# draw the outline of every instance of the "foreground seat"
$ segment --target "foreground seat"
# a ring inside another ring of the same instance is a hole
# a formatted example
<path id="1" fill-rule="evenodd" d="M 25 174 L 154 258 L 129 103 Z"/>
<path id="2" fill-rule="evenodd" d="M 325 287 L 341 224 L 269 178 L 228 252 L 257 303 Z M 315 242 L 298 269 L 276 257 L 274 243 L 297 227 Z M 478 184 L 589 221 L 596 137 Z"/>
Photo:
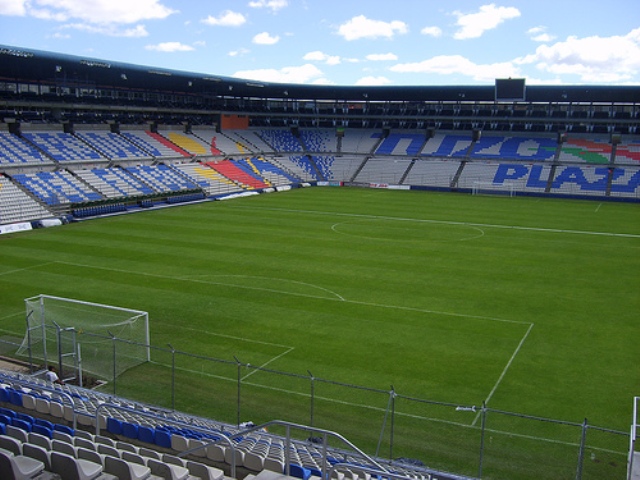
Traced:
<path id="1" fill-rule="evenodd" d="M 103 469 L 102 465 L 82 459 L 77 459 L 64 453 L 53 451 L 51 453 L 51 468 L 53 472 L 58 474 L 66 480 L 93 480 L 100 476 Z"/>
<path id="2" fill-rule="evenodd" d="M 14 455 L 13 453 L 3 449 L 0 449 L 0 477 L 4 480 L 28 480 L 34 478 L 44 471 L 45 465 L 40 461 L 21 455 Z"/>

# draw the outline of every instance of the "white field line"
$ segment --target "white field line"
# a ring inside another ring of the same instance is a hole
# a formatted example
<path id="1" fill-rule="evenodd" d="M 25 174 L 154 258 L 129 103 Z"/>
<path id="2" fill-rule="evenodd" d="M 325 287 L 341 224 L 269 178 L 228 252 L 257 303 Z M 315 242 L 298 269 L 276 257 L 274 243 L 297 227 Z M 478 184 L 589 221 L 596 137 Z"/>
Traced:
<path id="1" fill-rule="evenodd" d="M 200 334 L 215 336 L 228 339 L 236 340 L 243 342 L 272 346 L 283 349 L 283 352 L 273 357 L 243 377 L 242 378 L 243 381 L 259 371 L 259 369 L 265 368 L 268 365 L 286 355 L 295 349 L 295 347 L 269 342 L 240 337 L 212 332 L 205 330 L 198 329 L 190 327 L 182 327 L 183 330 L 189 330 L 197 332 Z M 167 323 L 161 321 L 159 323 Z"/>
<path id="2" fill-rule="evenodd" d="M 0 272 L 0 276 L 8 275 L 28 270 L 35 269 L 53 264 L 60 263 L 55 261 L 50 261 L 52 262 L 47 262 L 26 267 L 18 269 L 11 270 L 3 272 Z"/>
<path id="3" fill-rule="evenodd" d="M 507 229 L 514 230 L 532 231 L 550 233 L 556 233 L 615 237 L 640 238 L 640 234 L 606 232 L 588 231 L 534 227 L 511 225 L 492 224 L 438 220 L 385 216 L 320 211 L 314 210 L 303 210 L 263 207 L 237 205 L 233 205 L 232 208 L 237 208 L 259 210 L 267 210 L 292 213 L 309 214 L 332 216 L 375 219 L 419 222 L 437 224 L 454 225 L 483 228 Z"/>
<path id="4" fill-rule="evenodd" d="M 156 278 L 162 278 L 188 282 L 218 285 L 254 290 L 265 291 L 287 295 L 302 296 L 302 297 L 344 302 L 352 304 L 407 311 L 430 314 L 436 314 L 446 316 L 486 321 L 496 321 L 500 322 L 524 325 L 529 325 L 527 332 L 522 339 L 490 393 L 488 398 L 490 398 L 505 375 L 527 337 L 533 325 L 532 323 L 509 319 L 461 314 L 463 313 L 437 311 L 413 307 L 400 306 L 380 304 L 369 302 L 347 300 L 340 296 L 334 297 L 327 297 L 291 292 L 282 291 L 261 287 L 244 286 L 235 284 L 227 284 L 223 282 L 212 282 L 199 279 L 187 279 L 169 275 L 162 275 L 139 272 L 122 269 L 116 269 L 105 267 L 99 267 L 90 265 L 59 261 L 54 263 L 92 269 L 111 271 L 136 275 L 141 275 Z M 281 346 L 284 348 L 291 348 L 287 346 Z M 271 359 L 268 364 L 275 360 Z"/>
<path id="5" fill-rule="evenodd" d="M 314 287 L 332 294 L 334 296 L 330 297 L 274 289 L 265 287 L 241 285 L 216 281 L 178 277 L 179 276 L 157 274 L 105 267 L 61 261 L 58 261 L 59 264 L 92 269 L 109 271 L 149 277 L 211 285 L 217 285 L 234 288 L 261 291 L 308 298 L 342 302 L 359 305 L 416 312 L 471 319 L 502 322 L 528 325 L 530 323 L 517 320 L 473 315 L 461 313 L 441 311 L 412 307 L 380 304 L 372 302 L 349 300 L 336 293 L 330 291 L 321 287 Z"/>
<path id="6" fill-rule="evenodd" d="M 531 323 L 528 328 L 506 365 L 494 386 L 485 400 L 483 404 L 487 405 L 507 372 L 531 331 L 534 325 L 535 324 Z M 481 415 L 481 412 L 478 412 L 472 424 L 472 426 L 476 424 Z"/>

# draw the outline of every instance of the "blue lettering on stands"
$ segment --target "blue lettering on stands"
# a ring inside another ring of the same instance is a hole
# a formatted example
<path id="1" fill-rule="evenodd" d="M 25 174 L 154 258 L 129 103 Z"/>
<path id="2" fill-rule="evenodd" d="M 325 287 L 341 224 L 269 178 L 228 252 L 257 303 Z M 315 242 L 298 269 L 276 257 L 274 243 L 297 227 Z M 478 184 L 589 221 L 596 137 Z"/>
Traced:
<path id="1" fill-rule="evenodd" d="M 560 189 L 564 183 L 572 183 L 578 185 L 581 191 L 605 192 L 610 171 L 609 167 L 597 167 L 593 169 L 593 175 L 599 178 L 590 182 L 586 177 L 583 168 L 575 166 L 576 167 L 565 167 L 561 172 L 557 174 L 552 184 L 552 189 Z M 547 179 L 542 179 L 543 165 L 500 164 L 497 169 L 493 179 L 493 183 L 502 184 L 506 181 L 512 181 L 526 178 L 526 187 L 531 188 L 546 188 Z M 620 193 L 634 193 L 640 185 L 640 169 L 634 173 L 626 184 L 620 184 L 612 183 L 625 176 L 625 169 L 615 167 L 612 172 L 611 192 Z"/>
<path id="2" fill-rule="evenodd" d="M 626 193 L 633 193 L 637 189 L 640 184 L 640 170 L 638 170 L 630 179 L 626 185 L 622 184 L 611 184 L 611 192 Z M 624 175 L 624 169 L 614 169 L 614 179 Z M 615 172 L 616 170 L 620 170 L 621 174 L 616 177 Z"/>
<path id="3" fill-rule="evenodd" d="M 546 188 L 547 180 L 541 180 L 541 176 L 543 168 L 542 165 L 533 165 L 531 168 L 531 172 L 526 184 L 527 187 L 532 188 Z"/>
<path id="4" fill-rule="evenodd" d="M 500 184 L 504 183 L 505 180 L 514 180 L 522 178 L 526 176 L 529 172 L 528 167 L 524 165 L 514 164 L 500 164 L 498 167 L 494 176 L 493 183 Z"/>

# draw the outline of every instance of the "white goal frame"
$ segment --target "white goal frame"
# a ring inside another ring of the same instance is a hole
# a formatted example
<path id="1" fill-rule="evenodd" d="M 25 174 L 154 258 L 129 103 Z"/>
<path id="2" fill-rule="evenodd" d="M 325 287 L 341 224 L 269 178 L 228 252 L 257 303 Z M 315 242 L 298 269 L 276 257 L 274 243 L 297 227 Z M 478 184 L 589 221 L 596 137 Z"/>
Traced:
<path id="1" fill-rule="evenodd" d="M 516 186 L 511 183 L 496 183 L 490 182 L 474 181 L 472 185 L 472 195 L 498 195 L 507 196 L 511 197 L 516 196 Z"/>
<path id="2" fill-rule="evenodd" d="M 80 380 L 83 372 L 88 372 L 101 379 L 110 379 L 137 365 L 150 361 L 149 314 L 144 311 L 43 294 L 25 299 L 26 317 L 26 333 L 16 355 L 27 357 L 33 366 L 34 362 L 43 362 L 44 366 L 56 365 L 66 376 L 72 372 Z"/>

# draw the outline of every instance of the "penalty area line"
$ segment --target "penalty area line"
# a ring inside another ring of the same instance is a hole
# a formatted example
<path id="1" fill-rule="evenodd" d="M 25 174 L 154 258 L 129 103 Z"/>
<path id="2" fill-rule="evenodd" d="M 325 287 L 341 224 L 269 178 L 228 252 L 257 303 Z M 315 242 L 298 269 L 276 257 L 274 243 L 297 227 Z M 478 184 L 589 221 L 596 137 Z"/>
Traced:
<path id="1" fill-rule="evenodd" d="M 492 389 L 484 401 L 484 405 L 487 405 L 499 386 L 506 374 L 519 352 L 524 343 L 528 337 L 531 331 L 534 326 L 534 323 L 531 323 L 528 328 L 512 355 Z M 472 426 L 475 426 L 477 422 L 481 415 L 481 411 L 479 411 L 476 416 L 472 423 Z"/>

